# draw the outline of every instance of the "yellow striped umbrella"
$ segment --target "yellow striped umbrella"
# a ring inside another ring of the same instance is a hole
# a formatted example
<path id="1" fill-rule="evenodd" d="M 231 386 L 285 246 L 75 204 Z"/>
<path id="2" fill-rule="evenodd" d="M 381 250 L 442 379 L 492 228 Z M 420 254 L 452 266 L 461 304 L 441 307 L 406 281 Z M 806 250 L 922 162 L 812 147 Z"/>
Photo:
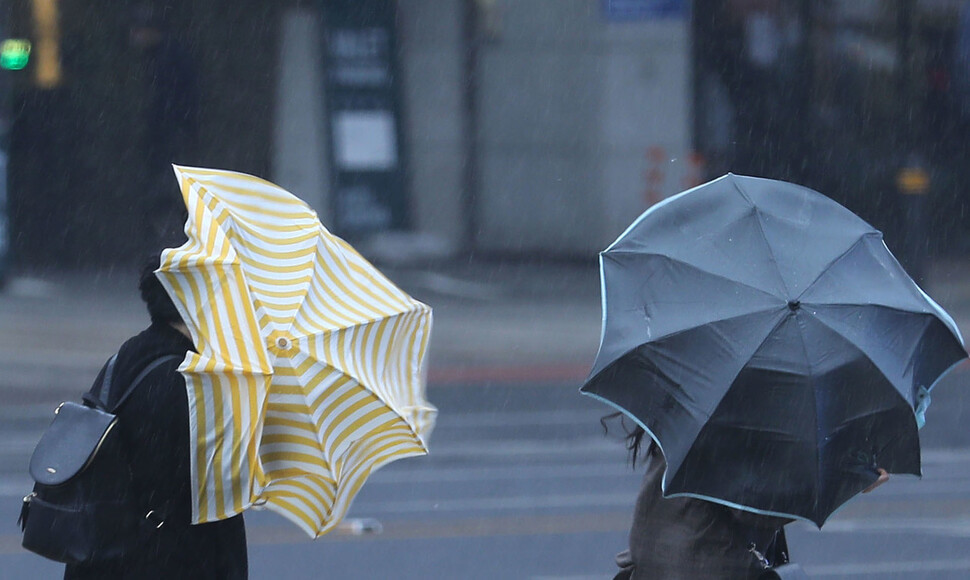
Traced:
<path id="1" fill-rule="evenodd" d="M 424 399 L 424 359 L 431 328 L 431 309 L 397 288 L 345 242 L 329 233 L 306 204 L 272 183 L 242 173 L 175 166 L 188 214 L 185 245 L 163 251 L 158 275 L 187 323 L 198 353 L 189 352 L 179 369 L 186 379 L 190 411 L 194 524 L 224 519 L 261 503 L 287 517 L 316 538 L 339 523 L 369 473 L 392 460 L 428 453 L 425 442 L 433 426 L 437 410 Z"/>

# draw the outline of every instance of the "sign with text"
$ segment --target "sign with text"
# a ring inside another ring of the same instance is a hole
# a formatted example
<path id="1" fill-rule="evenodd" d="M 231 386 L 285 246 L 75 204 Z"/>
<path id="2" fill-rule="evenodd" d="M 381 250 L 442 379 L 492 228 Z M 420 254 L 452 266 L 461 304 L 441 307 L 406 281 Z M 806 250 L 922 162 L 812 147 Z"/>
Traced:
<path id="1" fill-rule="evenodd" d="M 395 18 L 396 3 L 392 0 L 329 0 L 321 3 L 326 26 L 324 43 L 328 147 L 333 189 L 333 231 L 341 236 L 353 238 L 385 230 L 406 228 L 409 220 L 402 154 L 403 147 L 400 90 L 397 78 Z"/>

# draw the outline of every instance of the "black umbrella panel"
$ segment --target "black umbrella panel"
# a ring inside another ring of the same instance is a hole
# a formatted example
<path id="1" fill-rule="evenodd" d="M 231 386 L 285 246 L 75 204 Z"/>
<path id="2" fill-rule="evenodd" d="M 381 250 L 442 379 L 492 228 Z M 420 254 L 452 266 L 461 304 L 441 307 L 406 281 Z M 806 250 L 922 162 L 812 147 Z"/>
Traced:
<path id="1" fill-rule="evenodd" d="M 954 321 L 911 280 L 883 243 L 881 233 L 837 203 L 815 191 L 789 183 L 728 175 L 668 199 L 647 211 L 601 255 L 604 319 L 599 353 L 582 391 L 621 409 L 640 423 L 663 450 L 668 466 L 664 479 L 665 496 L 690 495 L 753 511 L 807 519 L 821 526 L 832 512 L 875 480 L 877 465 L 892 473 L 921 474 L 917 414 L 938 377 L 968 356 Z"/>

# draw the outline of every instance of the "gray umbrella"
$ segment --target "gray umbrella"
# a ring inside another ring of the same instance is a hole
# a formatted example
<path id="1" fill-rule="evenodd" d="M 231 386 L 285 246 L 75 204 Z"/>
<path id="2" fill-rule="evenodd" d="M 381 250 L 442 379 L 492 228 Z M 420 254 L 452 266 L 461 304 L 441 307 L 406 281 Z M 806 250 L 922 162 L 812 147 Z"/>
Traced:
<path id="1" fill-rule="evenodd" d="M 670 198 L 647 211 L 601 255 L 603 327 L 600 349 L 583 392 L 617 407 L 638 422 L 662 449 L 668 464 L 663 483 L 665 496 L 689 495 L 761 513 L 805 518 L 820 526 L 834 510 L 877 479 L 876 466 L 893 473 L 921 474 L 918 424 L 932 386 L 944 372 L 968 356 L 954 321 L 913 282 L 884 245 L 881 233 L 837 203 L 812 190 L 785 182 L 729 175 Z"/>

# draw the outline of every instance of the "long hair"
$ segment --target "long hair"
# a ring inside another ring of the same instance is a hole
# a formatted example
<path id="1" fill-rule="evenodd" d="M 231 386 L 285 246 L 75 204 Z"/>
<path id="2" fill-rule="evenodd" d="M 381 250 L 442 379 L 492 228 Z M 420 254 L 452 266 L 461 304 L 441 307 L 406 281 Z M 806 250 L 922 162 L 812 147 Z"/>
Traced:
<path id="1" fill-rule="evenodd" d="M 601 417 L 600 421 L 605 433 L 609 434 L 609 423 L 618 420 L 620 427 L 624 433 L 625 445 L 628 450 L 632 467 L 636 467 L 637 458 L 640 456 L 642 441 L 646 431 L 639 424 L 635 424 L 631 427 L 627 425 L 626 416 L 620 412 L 616 412 L 611 414 Z M 651 440 L 647 441 L 652 444 Z"/>

